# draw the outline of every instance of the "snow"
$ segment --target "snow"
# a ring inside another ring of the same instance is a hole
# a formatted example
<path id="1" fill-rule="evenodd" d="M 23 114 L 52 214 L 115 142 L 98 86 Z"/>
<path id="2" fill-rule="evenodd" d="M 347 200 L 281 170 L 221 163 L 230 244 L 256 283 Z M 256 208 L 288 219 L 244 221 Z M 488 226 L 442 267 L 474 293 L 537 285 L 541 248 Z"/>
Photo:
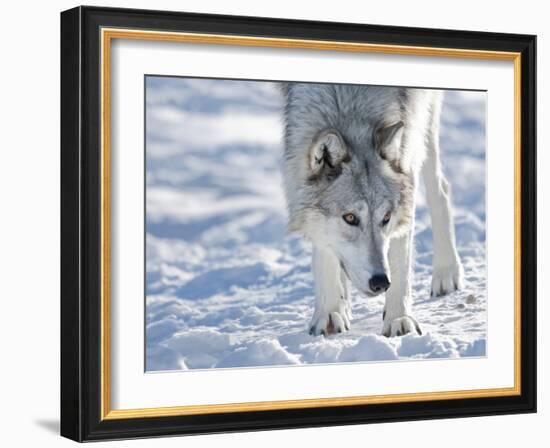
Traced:
<path id="1" fill-rule="evenodd" d="M 352 328 L 350 332 L 325 338 L 311 336 L 306 332 L 314 301 L 310 268 L 311 248 L 307 242 L 285 233 L 286 214 L 280 174 L 282 119 L 281 96 L 272 83 L 159 77 L 146 77 L 146 128 L 146 367 L 147 371 L 409 360 L 486 356 L 485 187 L 485 92 L 446 91 L 442 120 L 441 141 L 444 170 L 452 187 L 457 243 L 466 274 L 465 289 L 443 297 L 430 298 L 432 243 L 429 216 L 421 187 L 418 198 L 413 295 L 413 310 L 425 334 L 391 338 L 381 336 L 383 297 L 366 299 L 352 292 Z"/>

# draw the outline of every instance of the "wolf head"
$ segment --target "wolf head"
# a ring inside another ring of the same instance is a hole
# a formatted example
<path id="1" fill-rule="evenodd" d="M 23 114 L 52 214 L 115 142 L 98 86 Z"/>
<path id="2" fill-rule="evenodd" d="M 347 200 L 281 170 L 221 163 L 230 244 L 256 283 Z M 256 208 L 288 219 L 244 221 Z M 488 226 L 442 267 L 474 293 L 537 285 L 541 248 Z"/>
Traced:
<path id="1" fill-rule="evenodd" d="M 388 254 L 390 239 L 403 234 L 411 227 L 413 219 L 416 171 L 404 150 L 407 128 L 404 104 L 407 100 L 407 91 L 402 89 L 356 86 L 305 84 L 286 84 L 283 90 L 286 96 L 284 180 L 289 216 L 289 230 L 305 235 L 316 245 L 331 250 L 354 285 L 363 295 L 372 296 L 384 292 L 390 285 Z"/>

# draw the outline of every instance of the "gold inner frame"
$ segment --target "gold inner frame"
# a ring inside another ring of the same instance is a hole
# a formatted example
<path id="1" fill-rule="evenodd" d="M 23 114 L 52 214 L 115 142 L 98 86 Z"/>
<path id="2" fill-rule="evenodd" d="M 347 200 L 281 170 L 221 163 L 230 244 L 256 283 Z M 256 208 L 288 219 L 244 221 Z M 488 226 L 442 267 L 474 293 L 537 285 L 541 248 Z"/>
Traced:
<path id="1" fill-rule="evenodd" d="M 101 420 L 190 415 L 233 412 L 292 409 L 439 400 L 509 396 L 521 394 L 521 319 L 521 135 L 521 53 L 507 52 L 361 43 L 314 40 L 271 38 L 206 34 L 148 31 L 131 29 L 101 28 L 101 211 L 101 373 Z M 391 54 L 513 61 L 514 65 L 514 387 L 502 388 L 360 396 L 254 402 L 127 409 L 111 409 L 110 328 L 110 128 L 110 52 L 112 39 L 121 39 L 264 47 L 268 47 Z"/>

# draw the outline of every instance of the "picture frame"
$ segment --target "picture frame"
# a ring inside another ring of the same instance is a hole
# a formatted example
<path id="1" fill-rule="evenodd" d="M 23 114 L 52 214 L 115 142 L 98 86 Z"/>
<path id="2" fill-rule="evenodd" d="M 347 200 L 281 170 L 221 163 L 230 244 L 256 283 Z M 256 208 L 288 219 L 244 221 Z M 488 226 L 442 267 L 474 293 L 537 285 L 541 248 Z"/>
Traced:
<path id="1" fill-rule="evenodd" d="M 536 306 L 537 288 L 536 185 L 536 36 L 527 35 L 354 24 L 91 7 L 81 6 L 61 13 L 61 435 L 79 442 L 98 440 L 322 426 L 536 412 Z M 111 407 L 112 382 L 111 361 L 115 355 L 111 343 L 111 287 L 118 280 L 111 271 L 111 248 L 119 235 L 111 233 L 110 222 L 114 203 L 111 199 L 112 166 L 111 89 L 110 78 L 113 68 L 111 45 L 116 39 L 149 42 L 193 43 L 203 46 L 231 46 L 258 51 L 269 48 L 354 54 L 400 55 L 412 58 L 437 58 L 482 61 L 507 61 L 513 65 L 513 83 L 509 85 L 514 107 L 514 178 L 506 181 L 513 184 L 514 198 L 502 198 L 513 206 L 513 261 L 514 290 L 509 294 L 513 304 L 513 386 L 469 390 L 327 397 L 320 396 L 308 399 L 257 401 L 119 409 Z"/>

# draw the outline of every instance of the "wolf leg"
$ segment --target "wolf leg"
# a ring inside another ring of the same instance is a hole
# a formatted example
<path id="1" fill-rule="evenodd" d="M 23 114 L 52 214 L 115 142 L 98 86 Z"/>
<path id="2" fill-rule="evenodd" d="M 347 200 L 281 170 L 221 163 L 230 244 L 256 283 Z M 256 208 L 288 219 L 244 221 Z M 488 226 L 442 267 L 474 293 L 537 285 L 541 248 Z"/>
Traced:
<path id="1" fill-rule="evenodd" d="M 458 255 L 455 243 L 455 237 L 450 196 L 450 187 L 442 172 L 439 156 L 439 125 L 438 119 L 433 122 L 427 136 L 427 156 L 422 169 L 426 190 L 426 197 L 430 210 L 433 234 L 433 268 L 431 294 L 435 296 L 443 295 L 458 289 L 462 288 L 464 275 L 463 268 Z"/>
<path id="2" fill-rule="evenodd" d="M 313 254 L 312 268 L 314 277 L 315 287 L 315 296 L 316 300 L 314 313 L 310 325 L 310 334 L 314 335 L 338 333 L 349 330 L 351 315 L 349 303 L 349 288 L 347 276 L 343 271 L 337 258 L 329 249 L 324 249 L 314 247 Z"/>
<path id="3" fill-rule="evenodd" d="M 387 337 L 394 336 L 399 336 L 416 331 L 418 334 L 422 334 L 419 324 L 411 314 L 410 309 L 411 285 L 411 262 L 412 230 L 403 236 L 391 240 L 388 254 L 391 277 L 391 285 L 386 294 L 386 298 L 383 316 L 383 323 L 382 334 Z"/>

